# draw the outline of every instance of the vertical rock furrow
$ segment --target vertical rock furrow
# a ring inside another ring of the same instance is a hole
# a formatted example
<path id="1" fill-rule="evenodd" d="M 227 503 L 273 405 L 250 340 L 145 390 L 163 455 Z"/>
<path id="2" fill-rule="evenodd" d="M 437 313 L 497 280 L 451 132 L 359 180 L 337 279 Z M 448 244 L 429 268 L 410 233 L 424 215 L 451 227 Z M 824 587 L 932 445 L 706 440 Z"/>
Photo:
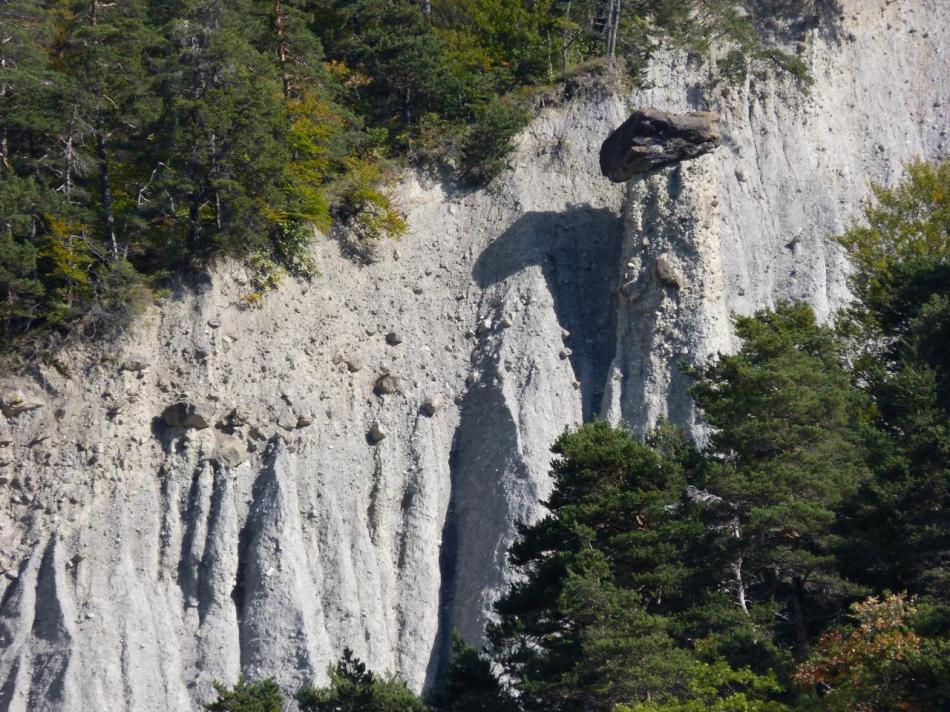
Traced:
<path id="1" fill-rule="evenodd" d="M 232 594 L 238 571 L 238 557 L 239 525 L 236 506 L 235 472 L 225 469 L 216 469 L 208 516 L 207 533 L 200 564 L 197 636 L 195 684 L 202 693 L 210 695 L 212 681 L 234 679 L 241 671 L 241 652 L 238 617 Z"/>
<path id="2" fill-rule="evenodd" d="M 4 649 L 0 656 L 0 702 L 5 710 L 18 711 L 69 709 L 81 705 L 76 672 L 82 664 L 77 644 L 77 626 L 74 600 L 62 543 L 54 536 L 43 548 L 38 545 L 5 601 L 4 610 L 9 612 L 0 617 L 0 645 Z"/>
<path id="3" fill-rule="evenodd" d="M 284 442 L 278 439 L 272 443 L 266 466 L 254 486 L 254 500 L 242 535 L 247 541 L 245 556 L 238 583 L 242 590 L 240 608 L 240 642 L 242 670 L 253 678 L 273 676 L 290 689 L 296 689 L 314 679 L 330 661 L 329 646 L 319 611 L 319 601 L 314 595 L 315 585 L 311 577 L 302 535 L 296 479 Z"/>
<path id="4" fill-rule="evenodd" d="M 6 593 L 0 613 L 0 702 L 2 708 L 15 712 L 26 712 L 30 693 L 30 680 L 32 673 L 32 652 L 29 642 L 35 616 L 38 574 L 41 564 L 41 548 L 37 546 Z"/>

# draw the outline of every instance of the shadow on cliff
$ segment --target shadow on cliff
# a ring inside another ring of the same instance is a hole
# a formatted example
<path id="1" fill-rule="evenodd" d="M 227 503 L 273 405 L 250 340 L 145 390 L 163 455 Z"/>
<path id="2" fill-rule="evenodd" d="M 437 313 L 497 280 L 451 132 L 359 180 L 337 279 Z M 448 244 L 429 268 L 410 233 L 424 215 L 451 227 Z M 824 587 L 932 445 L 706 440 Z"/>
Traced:
<path id="1" fill-rule="evenodd" d="M 530 499 L 535 502 L 538 497 L 524 462 L 517 457 L 518 430 L 503 395 L 495 385 L 498 374 L 489 363 L 484 377 L 470 388 L 460 408 L 460 419 L 454 435 L 449 461 L 451 476 L 451 494 L 443 528 L 440 552 L 440 597 L 437 633 L 429 660 L 425 688 L 431 688 L 441 680 L 451 656 L 453 632 L 458 632 L 466 642 L 480 648 L 483 633 L 485 594 L 505 587 L 503 573 L 510 541 L 510 522 L 522 520 L 523 514 L 517 503 Z"/>
<path id="2" fill-rule="evenodd" d="M 443 530 L 440 560 L 441 580 L 439 626 L 427 673 L 426 688 L 438 681 L 450 656 L 452 632 L 457 629 L 468 642 L 478 646 L 482 631 L 485 597 L 501 591 L 505 584 L 503 573 L 511 534 L 509 523 L 524 518 L 526 502 L 535 502 L 540 496 L 523 460 L 518 455 L 518 428 L 497 386 L 497 364 L 490 359 L 481 365 L 482 377 L 470 389 L 463 400 L 450 456 L 451 496 Z M 561 212 L 527 212 L 485 249 L 474 266 L 473 277 L 483 290 L 533 267 L 541 268 L 559 323 L 571 333 L 565 343 L 572 349 L 571 360 L 574 372 L 581 384 L 585 419 L 596 416 L 615 345 L 615 321 L 614 288 L 617 284 L 623 231 L 621 216 L 607 209 L 578 205 Z"/>
<path id="3" fill-rule="evenodd" d="M 581 387 L 584 419 L 588 420 L 598 414 L 606 377 L 614 353 L 615 341 L 615 325 L 614 290 L 618 284 L 623 226 L 622 216 L 606 208 L 594 208 L 588 205 L 574 205 L 561 212 L 527 212 L 485 249 L 475 264 L 473 275 L 480 288 L 486 289 L 532 266 L 539 267 L 545 277 L 559 323 L 571 333 L 564 343 L 571 349 L 570 361 Z"/>

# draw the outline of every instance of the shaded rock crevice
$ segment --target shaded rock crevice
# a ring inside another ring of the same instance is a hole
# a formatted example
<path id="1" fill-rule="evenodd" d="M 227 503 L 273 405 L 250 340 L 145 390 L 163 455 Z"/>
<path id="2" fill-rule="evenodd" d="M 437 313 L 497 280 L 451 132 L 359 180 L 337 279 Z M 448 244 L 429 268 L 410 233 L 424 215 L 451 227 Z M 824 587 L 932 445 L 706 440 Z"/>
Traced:
<path id="1" fill-rule="evenodd" d="M 563 331 L 557 355 L 570 362 L 581 394 L 584 419 L 590 419 L 599 413 L 606 376 L 615 346 L 616 311 L 614 303 L 623 234 L 623 221 L 614 210 L 586 205 L 570 205 L 563 212 L 527 212 L 489 245 L 478 258 L 473 271 L 474 278 L 482 289 L 489 289 L 531 267 L 540 268 L 548 292 L 553 299 L 554 314 Z M 495 310 L 495 320 L 510 318 L 503 313 L 504 305 Z M 528 308 L 516 303 L 515 308 Z"/>

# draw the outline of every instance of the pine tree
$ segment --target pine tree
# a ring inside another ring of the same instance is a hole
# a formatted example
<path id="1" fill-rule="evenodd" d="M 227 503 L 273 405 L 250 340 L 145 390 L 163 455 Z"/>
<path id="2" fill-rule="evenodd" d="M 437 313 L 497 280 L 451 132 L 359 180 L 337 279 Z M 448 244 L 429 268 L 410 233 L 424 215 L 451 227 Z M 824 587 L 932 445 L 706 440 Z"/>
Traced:
<path id="1" fill-rule="evenodd" d="M 701 536 L 702 524 L 683 518 L 677 510 L 687 485 L 682 465 L 639 443 L 629 434 L 600 421 L 560 437 L 553 450 L 560 456 L 553 466 L 555 489 L 548 503 L 549 514 L 537 524 L 521 529 L 521 536 L 510 552 L 511 561 L 524 576 L 495 606 L 500 620 L 488 628 L 494 657 L 514 681 L 526 709 L 607 710 L 620 701 L 674 696 L 682 691 L 691 657 L 676 647 L 662 613 L 670 612 L 683 595 L 682 585 L 688 578 L 684 552 L 690 541 Z"/>
<path id="2" fill-rule="evenodd" d="M 858 300 L 841 321 L 855 360 L 855 379 L 870 393 L 876 408 L 876 430 L 871 445 L 874 476 L 851 503 L 843 532 L 847 540 L 841 557 L 855 577 L 878 590 L 908 591 L 940 598 L 945 606 L 950 604 L 950 383 L 950 205 L 950 161 L 935 165 L 911 164 L 906 183 L 894 189 L 876 188 L 874 200 L 866 209 L 866 224 L 858 225 L 840 238 L 857 266 L 850 282 Z"/>
<path id="3" fill-rule="evenodd" d="M 162 87 L 163 109 L 155 130 L 154 162 L 163 166 L 156 180 L 156 198 L 147 212 L 156 230 L 155 238 L 180 259 L 202 259 L 217 249 L 265 244 L 271 227 L 262 209 L 276 202 L 282 161 L 280 89 L 276 75 L 251 41 L 260 35 L 253 23 L 255 16 L 244 3 L 223 3 L 218 0 L 195 0 L 184 3 L 180 15 L 169 23 Z"/>
<path id="4" fill-rule="evenodd" d="M 832 331 L 816 324 L 813 312 L 804 304 L 785 303 L 773 311 L 736 319 L 736 332 L 744 342 L 738 354 L 723 357 L 693 373 L 699 378 L 692 391 L 712 431 L 709 448 L 713 461 L 707 474 L 706 488 L 719 499 L 720 527 L 731 534 L 731 567 L 722 576 L 729 579 L 738 604 L 747 609 L 750 601 L 778 600 L 783 605 L 799 655 L 806 652 L 813 630 L 825 623 L 853 587 L 841 577 L 834 558 L 836 509 L 853 494 L 866 476 L 860 430 L 862 414 L 867 411 L 857 391 L 852 388 Z"/>
<path id="5" fill-rule="evenodd" d="M 330 669 L 330 685 L 324 688 L 306 687 L 294 696 L 303 712 L 429 712 L 425 703 L 397 678 L 379 676 L 368 670 L 363 662 L 354 657 L 351 650 L 346 649 L 340 661 Z"/>
<path id="6" fill-rule="evenodd" d="M 82 162 L 93 166 L 84 189 L 95 209 L 97 235 L 114 262 L 126 259 L 135 231 L 135 213 L 139 203 L 144 200 L 149 169 L 139 164 L 139 144 L 145 140 L 145 128 L 153 118 L 158 104 L 149 88 L 149 52 L 155 49 L 158 39 L 147 23 L 147 8 L 143 0 L 119 0 L 105 4 L 99 0 L 77 0 L 67 4 L 62 14 L 62 37 L 57 51 L 60 70 L 69 80 L 70 89 L 63 98 L 68 122 L 62 136 L 67 166 L 65 180 L 71 184 L 74 176 L 82 177 Z"/>
<path id="7" fill-rule="evenodd" d="M 242 675 L 237 684 L 231 689 L 218 683 L 214 683 L 214 688 L 218 695 L 216 700 L 203 706 L 210 712 L 281 712 L 283 708 L 280 690 L 275 681 L 269 678 L 256 683 L 249 683 Z"/>
<path id="8" fill-rule="evenodd" d="M 404 142 L 403 132 L 415 125 L 425 112 L 441 112 L 445 105 L 448 73 L 443 58 L 443 47 L 418 4 L 410 0 L 337 0 L 333 5 L 334 14 L 330 22 L 325 22 L 325 44 L 333 49 L 328 55 L 365 77 L 365 86 L 360 89 L 358 99 L 359 110 L 378 124 L 388 127 L 393 140 Z"/>
<path id="9" fill-rule="evenodd" d="M 41 220 L 43 196 L 42 191 L 32 179 L 23 179 L 6 172 L 0 176 L 0 318 L 5 340 L 11 340 L 15 334 L 28 327 L 33 322 L 42 318 L 41 308 L 45 290 L 37 274 L 38 241 L 37 234 L 42 228 Z"/>
<path id="10" fill-rule="evenodd" d="M 37 149 L 32 144 L 47 131 L 59 112 L 52 91 L 54 76 L 50 70 L 48 50 L 52 41 L 54 29 L 48 4 L 39 0 L 10 0 L 0 5 L 0 169 L 6 173 L 12 170 L 22 175 L 36 174 Z"/>
<path id="11" fill-rule="evenodd" d="M 439 712 L 518 712 L 518 706 L 515 700 L 493 672 L 491 660 L 464 642 L 459 635 L 455 633 L 452 644 L 452 658 L 440 684 L 429 698 L 430 705 Z"/>

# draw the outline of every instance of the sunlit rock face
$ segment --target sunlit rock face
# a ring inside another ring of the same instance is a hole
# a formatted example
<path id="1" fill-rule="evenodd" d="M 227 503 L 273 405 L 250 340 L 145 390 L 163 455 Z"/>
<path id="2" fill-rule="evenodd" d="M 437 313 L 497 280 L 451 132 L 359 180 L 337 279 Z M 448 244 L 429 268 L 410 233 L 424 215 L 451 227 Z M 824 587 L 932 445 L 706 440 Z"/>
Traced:
<path id="1" fill-rule="evenodd" d="M 115 342 L 71 346 L 46 363 L 0 379 L 0 710 L 195 710 L 211 696 L 211 681 L 272 675 L 290 692 L 305 681 L 323 682 L 327 665 L 348 645 L 374 669 L 397 672 L 419 689 L 435 675 L 454 627 L 476 642 L 492 602 L 508 581 L 505 554 L 518 522 L 536 519 L 549 489 L 550 444 L 561 431 L 599 414 L 643 432 L 662 416 L 698 429 L 679 364 L 735 348 L 729 314 L 750 312 L 785 298 L 806 299 L 824 320 L 847 298 L 844 260 L 829 238 L 857 216 L 872 180 L 894 184 L 908 159 L 946 156 L 950 89 L 950 8 L 944 0 L 847 0 L 818 30 L 805 28 L 798 47 L 815 79 L 806 93 L 788 79 L 751 79 L 742 86 L 709 88 L 703 71 L 673 57 L 656 61 L 649 90 L 621 96 L 595 83 L 545 107 L 520 137 L 509 170 L 487 189 L 473 192 L 409 174 L 397 190 L 411 229 L 399 243 L 383 243 L 373 264 L 355 264 L 333 238 L 319 238 L 314 253 L 322 275 L 309 283 L 286 280 L 258 306 L 248 307 L 251 287 L 242 268 L 226 263 L 150 310 Z M 720 147 L 615 184 L 600 174 L 601 144 L 637 110 L 649 107 L 676 114 L 708 110 L 719 114 Z"/>

